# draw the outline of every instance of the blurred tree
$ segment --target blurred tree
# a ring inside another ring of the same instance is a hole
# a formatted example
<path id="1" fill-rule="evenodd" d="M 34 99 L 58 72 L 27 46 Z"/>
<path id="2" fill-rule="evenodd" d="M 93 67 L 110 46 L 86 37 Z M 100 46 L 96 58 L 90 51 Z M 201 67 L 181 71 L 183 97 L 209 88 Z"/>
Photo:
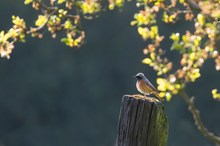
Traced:
<path id="1" fill-rule="evenodd" d="M 147 57 L 141 62 L 152 67 L 156 71 L 158 76 L 157 80 L 158 88 L 160 92 L 160 96 L 165 98 L 169 101 L 173 95 L 179 95 L 183 98 L 194 118 L 198 130 L 208 139 L 218 145 L 220 145 L 220 138 L 209 131 L 203 124 L 200 118 L 199 112 L 194 103 L 194 97 L 190 98 L 185 91 L 188 83 L 194 82 L 201 77 L 200 70 L 204 63 L 209 59 L 215 59 L 215 69 L 220 71 L 220 57 L 218 48 L 220 44 L 218 42 L 220 39 L 220 0 L 172 0 L 168 1 L 162 0 L 136 0 L 136 5 L 139 10 L 140 11 L 134 14 L 134 19 L 131 23 L 132 26 L 136 26 L 137 30 L 141 37 L 149 43 L 143 51 Z M 91 19 L 97 16 L 102 12 L 108 9 L 122 8 L 126 0 L 110 0 L 106 1 L 98 0 L 52 0 L 48 3 L 41 0 L 25 0 L 23 4 L 31 4 L 34 9 L 41 12 L 35 22 L 35 26 L 27 27 L 26 22 L 21 18 L 17 16 L 12 16 L 12 20 L 13 26 L 7 31 L 0 31 L 0 56 L 10 58 L 15 42 L 25 42 L 25 38 L 29 35 L 35 37 L 42 38 L 45 30 L 48 30 L 51 34 L 53 38 L 60 32 L 66 33 L 66 37 L 62 38 L 60 41 L 71 47 L 79 47 L 84 43 L 85 33 L 80 22 L 83 17 L 89 19 Z M 166 37 L 160 35 L 159 30 L 158 21 L 162 20 L 164 22 L 173 25 L 182 17 L 194 25 L 194 30 L 186 30 L 186 34 L 180 34 L 180 32 L 172 33 L 169 37 L 173 42 L 169 50 L 162 49 L 160 44 Z M 171 61 L 166 54 L 166 51 L 174 51 L 182 57 L 179 61 Z M 220 100 L 220 93 L 218 93 L 217 89 L 212 89 L 213 99 Z"/>

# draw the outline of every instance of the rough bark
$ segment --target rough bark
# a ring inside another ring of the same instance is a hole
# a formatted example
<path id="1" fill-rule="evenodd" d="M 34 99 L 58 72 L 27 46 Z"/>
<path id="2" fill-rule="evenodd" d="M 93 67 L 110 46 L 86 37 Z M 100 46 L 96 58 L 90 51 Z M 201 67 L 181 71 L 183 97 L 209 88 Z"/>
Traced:
<path id="1" fill-rule="evenodd" d="M 163 104 L 159 101 L 155 99 L 144 96 L 136 95 L 125 95 L 122 99 L 121 104 L 121 108 L 119 118 L 117 138 L 116 142 L 116 146 L 166 146 L 167 144 L 168 132 L 168 124 L 167 117 L 165 113 Z"/>

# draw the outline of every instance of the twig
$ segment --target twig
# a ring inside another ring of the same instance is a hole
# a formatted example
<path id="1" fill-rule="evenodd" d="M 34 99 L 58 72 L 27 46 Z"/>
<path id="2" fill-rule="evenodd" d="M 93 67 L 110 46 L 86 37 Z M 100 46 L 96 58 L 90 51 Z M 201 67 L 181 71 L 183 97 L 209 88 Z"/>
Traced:
<path id="1" fill-rule="evenodd" d="M 54 9 L 50 14 L 48 14 L 46 21 L 40 26 L 36 28 L 32 28 L 32 29 L 26 32 L 26 34 L 32 34 L 30 33 L 36 32 L 44 28 L 49 20 L 51 15 L 52 15 L 56 12 L 57 12 L 58 9 Z"/>
<path id="2" fill-rule="evenodd" d="M 208 139 L 213 142 L 217 145 L 220 145 L 220 137 L 215 135 L 215 134 L 209 131 L 203 124 L 200 117 L 199 110 L 195 107 L 194 102 L 194 97 L 191 97 L 191 98 L 186 94 L 184 90 L 181 90 L 179 93 L 180 97 L 181 95 L 182 97 L 188 106 L 189 111 L 191 112 L 195 121 L 195 124 L 200 132 Z"/>
<path id="3" fill-rule="evenodd" d="M 186 3 L 188 3 L 191 9 L 195 10 L 200 11 L 202 10 L 198 4 L 192 0 L 186 0 Z"/>

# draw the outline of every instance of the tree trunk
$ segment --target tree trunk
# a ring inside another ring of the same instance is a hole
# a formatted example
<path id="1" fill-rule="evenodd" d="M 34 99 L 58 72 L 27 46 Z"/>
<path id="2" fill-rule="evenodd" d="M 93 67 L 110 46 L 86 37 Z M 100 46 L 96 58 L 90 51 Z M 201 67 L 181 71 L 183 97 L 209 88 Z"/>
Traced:
<path id="1" fill-rule="evenodd" d="M 122 99 L 121 104 L 121 108 L 119 118 L 117 138 L 116 142 L 116 146 L 166 146 L 167 144 L 168 132 L 168 123 L 167 119 L 162 102 L 161 102 L 156 99 L 138 95 L 125 95 Z"/>

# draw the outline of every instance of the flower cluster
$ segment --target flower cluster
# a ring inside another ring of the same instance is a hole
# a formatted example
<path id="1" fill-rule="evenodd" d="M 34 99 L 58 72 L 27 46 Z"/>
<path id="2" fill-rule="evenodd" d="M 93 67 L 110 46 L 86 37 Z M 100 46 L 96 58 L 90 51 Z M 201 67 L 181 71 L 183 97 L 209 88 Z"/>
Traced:
<path id="1" fill-rule="evenodd" d="M 166 98 L 168 102 L 171 98 L 173 94 L 174 95 L 178 94 L 179 90 L 183 89 L 185 85 L 183 84 L 185 83 L 183 83 L 178 80 L 177 79 L 175 75 L 174 74 L 170 74 L 169 77 L 165 78 L 157 78 L 158 90 L 161 92 L 159 93 L 161 97 L 166 97 Z"/>
<path id="2" fill-rule="evenodd" d="M 9 59 L 11 54 L 14 47 L 14 43 L 17 41 L 24 42 L 25 40 L 26 25 L 24 21 L 24 20 L 17 16 L 12 16 L 12 21 L 13 25 L 11 29 L 9 29 L 6 33 L 3 31 L 1 31 L 0 36 L 0 53 L 1 57 L 5 57 Z"/>
<path id="3" fill-rule="evenodd" d="M 154 6 L 152 8 L 147 5 L 144 5 L 147 2 L 142 2 L 144 3 L 138 3 L 138 5 L 140 8 L 143 4 L 144 6 L 144 9 L 139 11 L 139 12 L 134 14 L 134 19 L 131 23 L 132 26 L 135 26 L 136 24 L 138 32 L 143 39 L 145 40 L 149 39 L 154 40 L 160 39 L 160 36 L 158 32 L 158 26 L 156 24 L 156 14 L 159 10 L 160 6 L 162 7 L 163 6 L 162 4 L 164 3 L 154 3 Z"/>
<path id="4" fill-rule="evenodd" d="M 144 54 L 148 56 L 148 57 L 142 60 L 143 63 L 148 65 L 152 67 L 153 67 L 154 70 L 157 71 L 157 75 L 159 76 L 165 74 L 167 74 L 172 68 L 172 62 L 170 62 L 167 58 L 163 57 L 162 57 L 165 53 L 166 52 L 161 49 L 158 49 L 154 46 L 156 45 L 151 44 L 149 45 L 148 46 L 148 47 L 144 49 Z"/>
<path id="5" fill-rule="evenodd" d="M 137 3 L 137 7 L 145 8 L 134 14 L 134 19 L 131 23 L 132 26 L 137 26 L 138 32 L 144 40 L 150 40 L 151 42 L 144 50 L 144 54 L 147 56 L 142 62 L 152 67 L 156 71 L 158 76 L 157 80 L 158 88 L 161 97 L 166 97 L 167 101 L 171 99 L 172 95 L 178 94 L 185 86 L 187 83 L 194 82 L 201 76 L 200 69 L 203 65 L 206 60 L 210 58 L 214 58 L 216 65 L 216 70 L 220 70 L 220 56 L 218 51 L 216 47 L 220 38 L 220 25 L 215 21 L 211 21 L 215 18 L 220 18 L 220 12 L 220 6 L 216 4 L 215 5 L 216 1 L 211 2 L 209 1 L 198 1 L 199 6 L 206 7 L 205 11 L 200 12 L 195 16 L 192 10 L 192 6 L 199 11 L 201 10 L 199 8 L 191 5 L 184 0 L 173 0 L 170 5 L 165 4 L 163 0 L 139 0 Z M 162 19 L 166 23 L 176 23 L 181 15 L 185 15 L 185 20 L 188 21 L 194 22 L 195 29 L 193 33 L 189 31 L 182 35 L 179 32 L 170 34 L 170 38 L 173 42 L 170 48 L 170 51 L 178 51 L 181 57 L 180 62 L 175 62 L 175 66 L 179 66 L 179 68 L 173 68 L 174 63 L 164 56 L 165 52 L 160 46 L 162 40 L 165 38 L 161 36 L 160 37 L 156 19 L 161 15 L 157 14 L 162 11 Z M 182 10 L 177 7 L 177 3 L 185 8 L 185 10 Z M 214 90 L 213 93 L 216 93 L 214 97 L 217 97 L 217 91 Z"/>
<path id="6" fill-rule="evenodd" d="M 212 91 L 212 95 L 214 99 L 220 100 L 220 92 L 219 94 L 217 89 L 213 89 Z"/>
<path id="7" fill-rule="evenodd" d="M 78 8 L 79 6 L 81 11 L 88 19 L 88 15 L 91 16 L 92 16 L 100 12 L 101 10 L 101 5 L 99 1 L 97 0 L 80 0 L 82 1 L 78 1 L 77 6 L 78 4 Z"/>
<path id="8" fill-rule="evenodd" d="M 84 42 L 85 37 L 85 33 L 80 23 L 82 18 L 91 19 L 95 17 L 107 7 L 112 11 L 115 7 L 120 8 L 125 4 L 125 0 L 108 0 L 108 3 L 105 3 L 99 0 L 50 0 L 49 4 L 44 3 L 42 0 L 24 0 L 24 5 L 32 5 L 33 9 L 42 12 L 38 16 L 35 21 L 35 26 L 30 27 L 26 27 L 25 21 L 19 17 L 12 16 L 12 21 L 13 25 L 10 30 L 6 32 L 4 31 L 0 31 L 0 53 L 1 57 L 10 58 L 10 53 L 11 55 L 13 49 L 16 42 L 24 42 L 27 35 L 39 38 L 43 38 L 45 30 L 49 31 L 54 39 L 59 32 L 65 32 L 65 37 L 61 38 L 61 42 L 65 43 L 68 46 L 73 48 L 80 47 Z M 153 39 L 156 37 L 158 30 L 157 26 L 151 27 L 151 33 L 150 37 Z M 140 33 L 143 33 L 144 30 L 139 29 Z"/>
<path id="9" fill-rule="evenodd" d="M 124 5 L 125 1 L 126 0 L 109 0 L 109 6 L 108 6 L 110 10 L 112 10 L 116 7 L 120 8 Z"/>

